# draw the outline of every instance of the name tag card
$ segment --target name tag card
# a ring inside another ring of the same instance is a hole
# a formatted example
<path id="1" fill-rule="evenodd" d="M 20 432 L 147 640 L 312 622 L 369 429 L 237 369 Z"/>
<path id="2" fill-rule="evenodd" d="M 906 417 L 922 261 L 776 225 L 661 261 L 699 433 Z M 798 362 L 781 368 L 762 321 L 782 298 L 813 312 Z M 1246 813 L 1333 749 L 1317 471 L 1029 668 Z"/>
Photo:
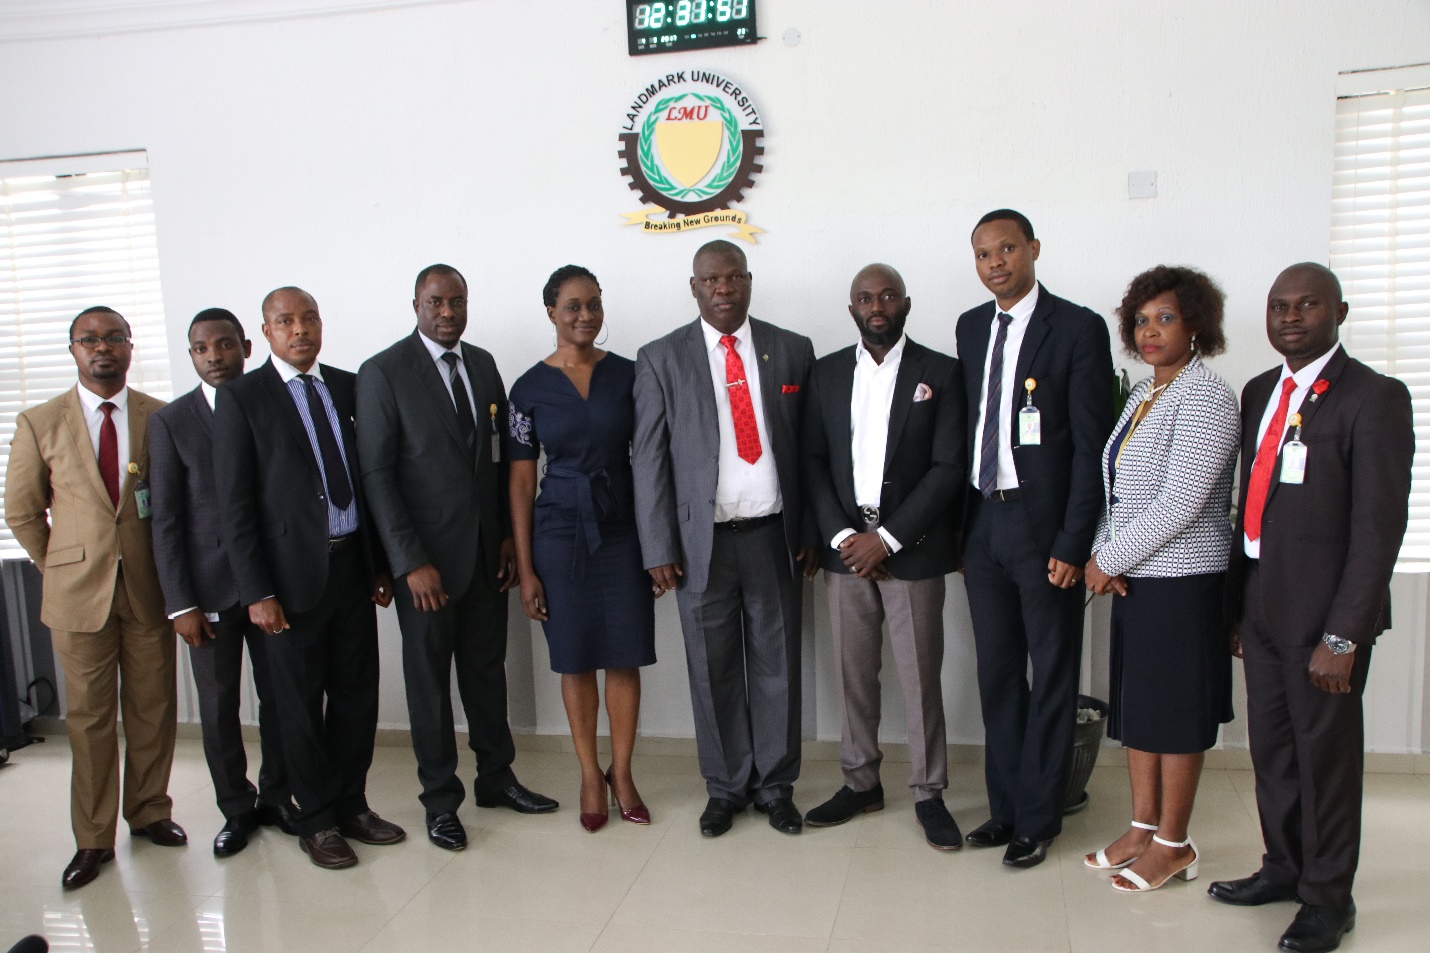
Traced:
<path id="1" fill-rule="evenodd" d="M 151 515 L 151 508 L 150 489 L 145 482 L 141 481 L 136 484 L 134 493 L 138 517 L 142 520 L 149 519 Z"/>
<path id="2" fill-rule="evenodd" d="M 1282 449 L 1282 459 L 1280 475 L 1280 482 L 1288 484 L 1304 484 L 1305 474 L 1307 459 L 1307 446 L 1298 440 L 1294 440 L 1287 443 Z"/>
<path id="3" fill-rule="evenodd" d="M 1019 423 L 1019 445 L 1041 445 L 1040 411 L 1034 406 L 1026 406 L 1020 410 L 1018 415 Z"/>

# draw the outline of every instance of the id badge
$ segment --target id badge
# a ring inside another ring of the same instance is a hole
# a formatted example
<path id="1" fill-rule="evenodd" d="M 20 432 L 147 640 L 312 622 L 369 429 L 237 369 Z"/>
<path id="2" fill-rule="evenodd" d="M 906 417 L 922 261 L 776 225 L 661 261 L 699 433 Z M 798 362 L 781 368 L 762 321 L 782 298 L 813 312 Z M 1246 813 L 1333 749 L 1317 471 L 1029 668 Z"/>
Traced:
<path id="1" fill-rule="evenodd" d="M 491 457 L 493 463 L 501 463 L 501 440 L 499 435 L 494 433 L 491 438 Z"/>
<path id="2" fill-rule="evenodd" d="M 140 481 L 136 483 L 134 493 L 138 517 L 142 520 L 150 519 L 151 514 L 150 490 L 146 482 Z"/>
<path id="3" fill-rule="evenodd" d="M 1283 446 L 1281 454 L 1282 459 L 1280 475 L 1280 482 L 1287 484 L 1304 484 L 1307 456 L 1307 446 L 1298 440 L 1292 440 Z"/>
<path id="4" fill-rule="evenodd" d="M 1029 405 L 1020 409 L 1018 414 L 1019 424 L 1019 443 L 1024 446 L 1041 444 L 1040 412 L 1036 407 Z"/>

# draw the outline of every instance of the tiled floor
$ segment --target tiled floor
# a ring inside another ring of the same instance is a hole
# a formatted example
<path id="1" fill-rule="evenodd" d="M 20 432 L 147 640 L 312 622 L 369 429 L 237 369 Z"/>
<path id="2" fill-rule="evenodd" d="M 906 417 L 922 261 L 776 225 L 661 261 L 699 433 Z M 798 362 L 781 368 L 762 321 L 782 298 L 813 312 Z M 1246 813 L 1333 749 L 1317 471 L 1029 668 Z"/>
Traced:
<path id="1" fill-rule="evenodd" d="M 209 849 L 220 823 L 198 742 L 181 741 L 172 781 L 176 819 L 191 832 L 191 846 L 168 850 L 121 835 L 117 860 L 89 887 L 65 894 L 57 880 L 73 849 L 68 827 L 68 749 L 62 737 L 16 752 L 0 773 L 0 948 L 27 932 L 42 932 L 60 951 L 300 951 L 306 953 L 481 951 L 560 953 L 845 953 L 965 951 L 1128 953 L 1272 951 L 1295 908 L 1238 909 L 1216 904 L 1204 895 L 1206 882 L 1252 873 L 1261 853 L 1249 772 L 1212 770 L 1205 775 L 1193 832 L 1203 852 L 1201 879 L 1144 896 L 1118 895 L 1080 860 L 1122 830 L 1130 802 L 1122 768 L 1098 768 L 1091 785 L 1092 807 L 1070 819 L 1047 864 L 1019 873 L 1000 866 L 1001 850 L 937 853 L 923 844 L 902 782 L 906 765 L 886 761 L 887 809 L 840 827 L 785 837 L 748 812 L 719 840 L 703 840 L 695 824 L 705 799 L 693 757 L 637 756 L 637 779 L 656 822 L 647 829 L 615 821 L 594 837 L 576 826 L 576 763 L 567 753 L 523 752 L 517 766 L 525 783 L 566 802 L 554 816 L 530 817 L 463 806 L 472 846 L 460 855 L 441 851 L 424 840 L 412 756 L 405 748 L 379 748 L 369 784 L 370 801 L 381 814 L 406 826 L 412 837 L 390 849 L 356 846 L 362 863 L 344 872 L 312 868 L 293 840 L 266 829 L 243 854 L 220 862 Z M 1342 948 L 1354 952 L 1426 950 L 1425 901 L 1430 895 L 1430 776 L 1378 774 L 1367 777 L 1366 835 L 1357 894 L 1361 923 Z M 957 764 L 947 803 L 966 831 L 986 819 L 980 770 Z M 796 801 L 807 810 L 839 786 L 837 762 L 807 760 Z"/>

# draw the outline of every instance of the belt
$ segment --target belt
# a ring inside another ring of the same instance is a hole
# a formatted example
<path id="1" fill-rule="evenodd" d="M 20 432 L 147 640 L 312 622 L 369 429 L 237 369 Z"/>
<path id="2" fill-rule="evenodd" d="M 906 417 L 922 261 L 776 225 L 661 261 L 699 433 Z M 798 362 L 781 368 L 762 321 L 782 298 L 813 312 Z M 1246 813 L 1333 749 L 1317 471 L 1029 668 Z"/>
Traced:
<path id="1" fill-rule="evenodd" d="M 329 538 L 328 543 L 328 552 L 331 554 L 340 552 L 354 546 L 358 541 L 359 533 L 352 533 L 344 536 Z"/>
<path id="2" fill-rule="evenodd" d="M 1016 488 L 1007 490 L 994 490 L 983 498 L 989 501 L 1006 502 L 1017 501 L 1021 499 L 1021 489 Z"/>
<path id="3" fill-rule="evenodd" d="M 571 577 L 576 582 L 583 582 L 588 554 L 594 554 L 602 542 L 599 523 L 602 518 L 608 518 L 616 513 L 618 504 L 610 475 L 603 467 L 589 472 L 573 468 L 548 466 L 545 471 L 546 478 L 571 480 L 577 484 L 575 499 L 577 515 L 577 532 L 580 537 L 573 546 Z"/>
<path id="4" fill-rule="evenodd" d="M 879 507 L 871 505 L 863 505 L 858 508 L 860 516 L 867 527 L 872 529 L 880 522 L 880 512 Z"/>
<path id="5" fill-rule="evenodd" d="M 714 524 L 715 529 L 733 532 L 745 532 L 753 530 L 782 519 L 782 513 L 778 512 L 764 516 L 751 518 L 738 518 Z"/>

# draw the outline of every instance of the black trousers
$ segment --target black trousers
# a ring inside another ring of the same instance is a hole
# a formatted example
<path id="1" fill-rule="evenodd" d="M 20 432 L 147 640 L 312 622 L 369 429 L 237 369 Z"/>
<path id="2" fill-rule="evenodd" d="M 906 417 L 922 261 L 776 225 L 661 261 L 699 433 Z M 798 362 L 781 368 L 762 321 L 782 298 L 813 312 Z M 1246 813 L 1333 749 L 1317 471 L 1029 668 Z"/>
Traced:
<path id="1" fill-rule="evenodd" d="M 273 695 L 265 635 L 249 621 L 246 607 L 236 605 L 219 613 L 218 621 L 210 623 L 216 637 L 189 651 L 198 697 L 205 756 L 214 785 L 217 803 L 226 820 L 254 812 L 256 799 L 273 806 L 289 807 L 291 798 L 284 759 L 277 704 Z M 243 650 L 247 644 L 258 701 L 261 757 L 257 788 L 247 777 L 247 762 L 239 715 Z"/>
<path id="2" fill-rule="evenodd" d="M 965 580 L 975 638 L 978 682 L 985 733 L 985 773 L 992 820 L 1012 827 L 1016 834 L 1037 840 L 1050 839 L 1061 832 L 1063 801 L 1070 767 L 1083 632 L 1083 588 L 1058 589 L 1047 580 L 1050 554 L 1036 547 L 1022 501 L 989 501 L 978 498 L 972 505 L 964 556 Z"/>
<path id="3" fill-rule="evenodd" d="M 1360 849 L 1364 751 L 1362 699 L 1372 653 L 1369 644 L 1356 647 L 1348 694 L 1329 694 L 1312 685 L 1307 669 L 1315 646 L 1289 643 L 1276 631 L 1274 612 L 1264 613 L 1263 599 L 1279 597 L 1262 591 L 1255 563 L 1247 576 L 1241 632 L 1246 680 L 1248 731 L 1255 776 L 1257 803 L 1265 847 L 1261 875 L 1274 884 L 1295 884 L 1302 902 L 1342 908 L 1349 906 Z"/>
<path id="4" fill-rule="evenodd" d="M 292 791 L 299 810 L 296 826 L 301 836 L 309 836 L 368 810 L 364 788 L 373 753 L 378 710 L 379 663 L 376 614 L 360 548 L 352 546 L 329 556 L 328 578 L 322 599 L 312 610 L 286 613 L 290 629 L 266 637 L 273 687 L 283 733 L 284 758 Z"/>
<path id="5" fill-rule="evenodd" d="M 469 744 L 477 759 L 476 794 L 499 792 L 515 779 L 511 767 L 516 753 L 508 719 L 505 663 L 507 647 L 508 594 L 499 592 L 480 564 L 467 591 L 435 613 L 417 611 L 405 579 L 397 585 L 396 601 L 403 642 L 403 668 L 412 739 L 422 788 L 421 801 L 428 814 L 455 812 L 466 797 L 459 775 L 451 691 L 453 665 L 468 726 Z"/>

